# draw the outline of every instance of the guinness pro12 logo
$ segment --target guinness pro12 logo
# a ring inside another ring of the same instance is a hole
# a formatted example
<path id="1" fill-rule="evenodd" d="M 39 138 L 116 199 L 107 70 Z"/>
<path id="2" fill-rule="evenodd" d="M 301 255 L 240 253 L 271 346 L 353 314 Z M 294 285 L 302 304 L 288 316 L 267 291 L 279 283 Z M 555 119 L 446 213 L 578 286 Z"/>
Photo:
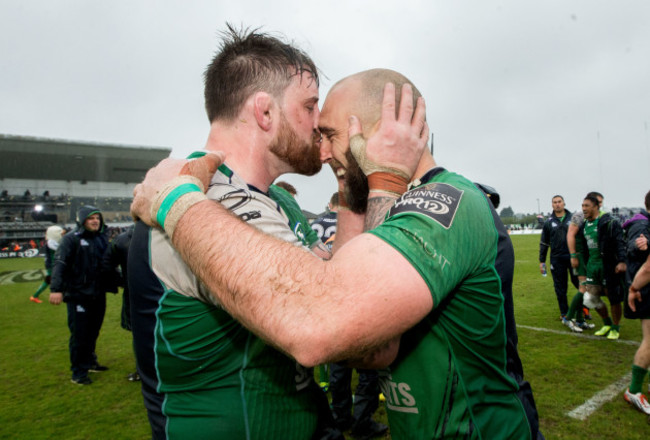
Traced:
<path id="1" fill-rule="evenodd" d="M 413 212 L 425 215 L 429 217 L 448 229 L 453 222 L 461 198 L 464 192 L 448 184 L 442 183 L 432 183 L 414 189 L 407 192 L 401 196 L 390 210 L 389 216 L 393 216 L 401 213 L 409 212 Z"/>

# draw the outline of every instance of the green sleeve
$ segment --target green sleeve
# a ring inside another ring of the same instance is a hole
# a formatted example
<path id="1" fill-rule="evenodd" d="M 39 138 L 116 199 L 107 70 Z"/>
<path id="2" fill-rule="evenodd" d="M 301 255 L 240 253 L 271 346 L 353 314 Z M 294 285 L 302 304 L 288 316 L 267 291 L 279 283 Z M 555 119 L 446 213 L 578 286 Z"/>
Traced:
<path id="1" fill-rule="evenodd" d="M 285 190 L 275 185 L 269 186 L 269 197 L 273 200 L 280 206 L 289 219 L 289 226 L 297 237 L 302 241 L 304 245 L 310 248 L 319 241 L 318 235 L 311 227 L 308 221 L 302 212 L 300 207 L 293 196 Z"/>

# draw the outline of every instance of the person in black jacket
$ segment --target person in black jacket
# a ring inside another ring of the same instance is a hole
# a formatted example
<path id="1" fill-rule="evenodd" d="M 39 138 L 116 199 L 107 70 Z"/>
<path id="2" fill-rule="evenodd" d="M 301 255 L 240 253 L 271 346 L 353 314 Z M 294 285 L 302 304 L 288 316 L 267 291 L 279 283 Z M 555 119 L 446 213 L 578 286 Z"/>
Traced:
<path id="1" fill-rule="evenodd" d="M 108 368 L 99 364 L 95 352 L 96 342 L 103 322 L 106 306 L 105 290 L 101 280 L 101 262 L 108 245 L 108 240 L 102 215 L 98 209 L 92 206 L 84 206 L 78 211 L 77 218 L 78 229 L 65 235 L 56 253 L 53 266 L 49 300 L 52 305 L 59 305 L 62 301 L 67 304 L 68 324 L 70 331 L 69 348 L 73 383 L 84 385 L 92 384 L 92 380 L 88 376 L 88 372 L 106 371 Z"/>
<path id="2" fill-rule="evenodd" d="M 130 332 L 132 331 L 131 324 L 130 301 L 128 278 L 128 252 L 134 228 L 132 225 L 114 238 L 110 243 L 108 249 L 103 258 L 102 265 L 102 270 L 106 278 L 106 282 L 109 292 L 112 288 L 117 292 L 117 286 L 123 287 L 123 297 L 121 315 L 121 327 Z M 126 378 L 130 381 L 140 381 L 140 377 L 136 367 L 135 372 L 129 374 Z M 119 272 L 115 269 L 119 267 Z"/>
<path id="3" fill-rule="evenodd" d="M 539 259 L 541 272 L 545 274 L 545 263 L 547 254 L 549 247 L 551 248 L 550 261 L 550 268 L 553 279 L 554 287 L 562 320 L 565 321 L 568 310 L 567 294 L 568 282 L 569 278 L 576 289 L 579 287 L 577 275 L 571 271 L 570 254 L 567 245 L 566 237 L 569 224 L 572 216 L 571 212 L 565 209 L 565 201 L 561 195 L 555 195 L 552 199 L 552 206 L 553 212 L 543 225 L 540 242 Z"/>

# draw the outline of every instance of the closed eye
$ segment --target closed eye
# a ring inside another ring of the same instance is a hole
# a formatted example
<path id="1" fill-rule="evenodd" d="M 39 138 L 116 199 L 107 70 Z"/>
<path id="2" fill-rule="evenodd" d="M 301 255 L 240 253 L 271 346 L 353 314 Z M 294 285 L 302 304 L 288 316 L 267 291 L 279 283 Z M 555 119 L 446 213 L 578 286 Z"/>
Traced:
<path id="1" fill-rule="evenodd" d="M 328 141 L 332 141 L 332 139 L 336 137 L 338 133 L 335 129 L 328 127 L 321 127 L 323 126 L 319 127 L 319 131 L 326 137 Z"/>

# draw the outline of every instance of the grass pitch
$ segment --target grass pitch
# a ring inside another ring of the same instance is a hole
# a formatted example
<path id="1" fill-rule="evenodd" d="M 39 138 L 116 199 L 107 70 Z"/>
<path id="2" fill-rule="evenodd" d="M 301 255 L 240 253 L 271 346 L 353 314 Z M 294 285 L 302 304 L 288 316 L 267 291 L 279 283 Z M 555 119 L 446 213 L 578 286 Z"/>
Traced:
<path id="1" fill-rule="evenodd" d="M 108 295 L 106 316 L 96 349 L 100 362 L 110 367 L 110 371 L 90 374 L 94 382 L 90 387 L 71 384 L 67 345 L 68 335 L 65 306 L 54 307 L 47 303 L 48 292 L 42 293 L 43 304 L 30 303 L 29 297 L 39 286 L 43 261 L 39 259 L 0 260 L 0 402 L 0 439 L 148 439 L 150 432 L 138 383 L 127 382 L 126 377 L 134 368 L 130 334 L 119 327 L 121 295 Z M 622 398 L 622 390 L 583 420 L 568 417 L 569 413 L 628 374 L 641 334 L 639 321 L 622 320 L 620 342 L 584 337 L 571 333 L 561 324 L 551 276 L 541 277 L 537 262 L 539 236 L 512 236 L 516 255 L 514 297 L 516 318 L 519 326 L 519 348 L 527 379 L 532 385 L 540 415 L 541 429 L 547 439 L 647 439 L 650 432 L 645 416 L 628 406 Z M 375 418 L 386 423 L 385 411 L 381 407 Z M 600 318 L 593 316 L 598 329 L 601 324 Z"/>

